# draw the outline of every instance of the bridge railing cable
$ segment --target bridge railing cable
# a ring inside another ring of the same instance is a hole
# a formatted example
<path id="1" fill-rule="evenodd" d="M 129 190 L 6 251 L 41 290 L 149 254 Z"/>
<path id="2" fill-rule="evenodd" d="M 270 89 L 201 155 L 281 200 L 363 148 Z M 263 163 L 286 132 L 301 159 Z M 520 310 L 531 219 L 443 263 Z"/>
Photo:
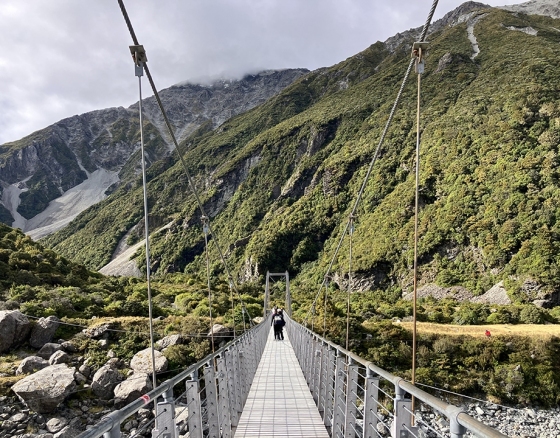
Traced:
<path id="1" fill-rule="evenodd" d="M 130 438 L 141 434 L 146 429 L 153 425 L 152 437 L 179 438 L 178 424 L 184 422 L 183 429 L 188 430 L 190 438 L 216 437 L 231 438 L 233 435 L 264 349 L 270 329 L 270 320 L 266 319 L 253 328 L 175 376 L 169 379 L 124 407 L 105 416 L 96 424 L 80 434 L 77 438 L 119 438 L 123 436 L 122 428 L 135 416 L 144 416 L 134 423 L 136 428 L 127 426 L 126 436 Z M 153 414 L 145 411 L 154 400 L 156 408 L 153 419 L 145 419 Z"/>
<path id="2" fill-rule="evenodd" d="M 505 435 L 469 416 L 462 408 L 448 403 L 426 392 L 400 377 L 396 376 L 368 361 L 320 336 L 302 325 L 288 318 L 286 329 L 314 400 L 326 426 L 332 437 L 359 438 L 384 437 L 388 434 L 392 437 L 443 437 L 460 438 L 470 436 L 477 436 L 483 438 L 505 438 Z M 418 402 L 413 408 L 412 397 Z"/>

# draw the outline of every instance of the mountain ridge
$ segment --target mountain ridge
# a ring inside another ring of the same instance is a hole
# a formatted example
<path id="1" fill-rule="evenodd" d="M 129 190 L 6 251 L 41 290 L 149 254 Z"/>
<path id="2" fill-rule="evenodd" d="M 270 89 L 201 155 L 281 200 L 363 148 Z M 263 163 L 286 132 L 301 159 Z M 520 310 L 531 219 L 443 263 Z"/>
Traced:
<path id="1" fill-rule="evenodd" d="M 82 211 L 105 197 L 103 193 L 113 191 L 121 182 L 125 183 L 139 173 L 138 103 L 127 108 L 120 107 L 98 110 L 66 118 L 48 127 L 31 134 L 18 141 L 0 145 L 0 183 L 2 187 L 2 204 L 0 208 L 0 220 L 29 232 L 36 239 L 59 229 Z M 264 102 L 298 77 L 306 73 L 306 69 L 285 69 L 248 75 L 239 80 L 217 81 L 209 85 L 177 85 L 161 91 L 160 96 L 167 106 L 170 120 L 180 139 L 204 125 L 208 129 L 213 129 L 231 116 Z M 146 147 L 148 165 L 170 154 L 173 149 L 154 97 L 143 99 L 145 113 Z M 80 191 L 79 184 L 87 184 L 83 194 L 99 180 L 90 176 L 98 171 L 114 173 L 112 177 L 103 179 L 104 184 L 95 187 L 97 195 L 92 197 L 85 196 L 68 211 L 64 212 L 64 194 L 69 190 Z M 43 223 L 42 227 L 36 227 L 37 223 Z"/>

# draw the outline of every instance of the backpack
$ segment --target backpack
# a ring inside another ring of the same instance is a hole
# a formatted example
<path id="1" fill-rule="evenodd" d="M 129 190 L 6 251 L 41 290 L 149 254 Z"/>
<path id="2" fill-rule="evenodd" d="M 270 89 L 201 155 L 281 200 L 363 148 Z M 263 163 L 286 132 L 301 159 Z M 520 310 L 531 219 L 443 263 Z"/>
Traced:
<path id="1" fill-rule="evenodd" d="M 284 321 L 281 315 L 275 315 L 274 318 L 274 325 L 283 325 L 284 323 Z"/>

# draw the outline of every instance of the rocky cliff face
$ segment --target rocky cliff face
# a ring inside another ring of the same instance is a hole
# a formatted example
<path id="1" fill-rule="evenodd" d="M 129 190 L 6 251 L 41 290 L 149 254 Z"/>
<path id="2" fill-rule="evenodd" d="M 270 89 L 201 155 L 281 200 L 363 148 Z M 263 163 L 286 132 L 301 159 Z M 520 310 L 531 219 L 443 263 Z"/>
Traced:
<path id="1" fill-rule="evenodd" d="M 36 238 L 42 237 L 59 229 L 84 210 L 102 199 L 119 184 L 137 176 L 141 168 L 137 152 L 139 148 L 138 108 L 135 104 L 128 108 L 110 108 L 70 117 L 20 140 L 0 146 L 0 184 L 2 189 L 0 221 L 19 228 Z M 181 140 L 203 125 L 207 131 L 213 129 L 229 118 L 262 103 L 308 71 L 303 69 L 267 71 L 233 81 L 219 81 L 209 85 L 179 84 L 161 92 L 161 97 L 178 139 Z M 150 164 L 170 154 L 173 146 L 154 98 L 144 100 L 147 161 Z"/>

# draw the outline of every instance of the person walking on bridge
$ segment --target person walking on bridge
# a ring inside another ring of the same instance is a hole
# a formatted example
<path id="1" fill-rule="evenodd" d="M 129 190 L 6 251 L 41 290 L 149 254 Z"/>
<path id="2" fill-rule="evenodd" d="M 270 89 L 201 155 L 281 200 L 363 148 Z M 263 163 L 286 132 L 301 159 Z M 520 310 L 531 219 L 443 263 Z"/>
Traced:
<path id="1" fill-rule="evenodd" d="M 274 331 L 275 340 L 282 340 L 284 339 L 283 332 L 283 327 L 285 324 L 284 316 L 283 315 L 283 311 L 279 308 L 273 315 L 271 324 L 272 324 Z"/>

